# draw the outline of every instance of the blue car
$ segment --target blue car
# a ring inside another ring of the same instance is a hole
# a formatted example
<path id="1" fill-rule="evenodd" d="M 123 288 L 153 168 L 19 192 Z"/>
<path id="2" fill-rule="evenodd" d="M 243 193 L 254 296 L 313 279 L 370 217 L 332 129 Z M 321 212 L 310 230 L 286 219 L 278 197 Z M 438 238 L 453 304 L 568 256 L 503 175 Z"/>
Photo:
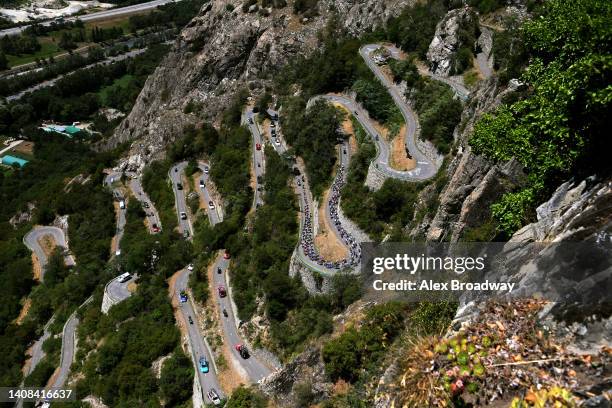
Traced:
<path id="1" fill-rule="evenodd" d="M 208 373 L 209 371 L 209 366 L 207 360 L 204 358 L 206 357 L 200 357 L 199 362 L 199 367 L 201 372 L 204 373 Z"/>
<path id="2" fill-rule="evenodd" d="M 186 293 L 182 291 L 180 293 L 180 302 L 183 303 L 187 302 L 188 299 Z"/>

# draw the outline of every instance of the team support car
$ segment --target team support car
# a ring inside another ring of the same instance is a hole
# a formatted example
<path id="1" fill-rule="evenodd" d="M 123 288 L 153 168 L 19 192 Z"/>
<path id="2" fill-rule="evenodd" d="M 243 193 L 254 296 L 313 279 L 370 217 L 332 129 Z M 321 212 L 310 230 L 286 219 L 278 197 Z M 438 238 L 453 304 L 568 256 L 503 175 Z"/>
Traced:
<path id="1" fill-rule="evenodd" d="M 228 259 L 230 259 L 230 255 L 228 251 L 225 251 L 223 257 L 223 258 L 227 260 Z"/>
<path id="2" fill-rule="evenodd" d="M 248 359 L 250 356 L 248 349 L 244 345 L 240 344 L 238 344 L 234 346 L 236 350 L 240 355 L 243 359 Z"/>
<path id="3" fill-rule="evenodd" d="M 158 225 L 154 223 L 153 222 L 152 227 L 153 232 L 157 233 L 160 232 L 160 229 Z"/>
<path id="4" fill-rule="evenodd" d="M 208 398 L 209 398 L 213 405 L 219 405 L 221 404 L 221 400 L 218 394 L 214 388 L 212 388 L 207 394 Z"/>
<path id="5" fill-rule="evenodd" d="M 177 190 L 183 190 L 183 187 L 181 183 L 176 183 Z"/>
<path id="6" fill-rule="evenodd" d="M 209 371 L 209 366 L 208 362 L 205 357 L 200 357 L 199 360 L 199 368 L 201 373 L 208 373 Z"/>
<path id="7" fill-rule="evenodd" d="M 187 216 L 185 212 L 180 212 L 180 216 L 181 220 L 186 220 L 187 218 Z"/>
<path id="8" fill-rule="evenodd" d="M 221 284 L 218 288 L 218 292 L 220 297 L 223 298 L 227 296 L 227 292 L 226 288 L 222 285 Z"/>
<path id="9" fill-rule="evenodd" d="M 189 271 L 193 271 L 194 267 L 193 263 L 192 263 L 190 264 L 189 264 L 187 268 Z"/>
<path id="10" fill-rule="evenodd" d="M 187 302 L 188 298 L 186 293 L 183 291 L 181 291 L 179 295 L 179 299 L 181 303 L 183 303 Z"/>
<path id="11" fill-rule="evenodd" d="M 209 201 L 208 205 L 210 209 L 215 209 L 215 205 L 214 205 L 213 201 Z"/>
<path id="12" fill-rule="evenodd" d="M 256 143 L 256 150 L 259 150 L 257 151 L 261 150 L 261 145 L 260 143 Z"/>
<path id="13" fill-rule="evenodd" d="M 199 187 L 203 189 L 205 186 L 204 180 L 202 179 L 200 179 L 199 182 Z"/>

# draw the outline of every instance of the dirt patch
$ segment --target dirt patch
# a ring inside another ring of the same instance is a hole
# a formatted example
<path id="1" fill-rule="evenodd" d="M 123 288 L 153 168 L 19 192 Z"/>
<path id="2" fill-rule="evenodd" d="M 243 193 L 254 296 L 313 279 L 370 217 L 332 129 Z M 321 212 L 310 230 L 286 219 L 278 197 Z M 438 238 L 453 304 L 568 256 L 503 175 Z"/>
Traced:
<path id="1" fill-rule="evenodd" d="M 42 277 L 42 267 L 40 263 L 40 261 L 34 252 L 32 252 L 31 257 L 32 257 L 33 273 L 33 279 L 36 281 L 40 282 Z"/>
<path id="2" fill-rule="evenodd" d="M 406 127 L 407 126 L 403 125 L 400 130 L 397 136 L 393 140 L 391 144 L 391 148 L 390 163 L 391 167 L 396 170 L 405 171 L 413 169 L 416 167 L 416 160 L 413 158 L 408 156 L 405 146 Z"/>
<path id="3" fill-rule="evenodd" d="M 384 126 L 378 122 L 372 119 L 371 118 L 371 122 L 377 131 L 382 137 L 385 141 L 389 141 L 389 129 Z"/>
<path id="4" fill-rule="evenodd" d="M 202 175 L 202 174 L 199 170 L 192 175 L 193 186 L 194 184 L 195 188 L 199 189 L 199 182 Z M 199 204 L 199 209 L 203 209 L 206 210 L 207 206 L 207 204 L 204 199 L 204 195 L 199 191 L 198 190 Z"/>
<path id="5" fill-rule="evenodd" d="M 132 293 L 136 292 L 138 285 L 134 282 L 129 282 L 127 286 L 127 290 L 131 293 Z"/>
<path id="6" fill-rule="evenodd" d="M 23 320 L 27 315 L 30 308 L 32 302 L 30 298 L 26 298 L 24 302 L 21 310 L 18 316 L 14 321 L 15 324 L 20 325 L 23 321 Z"/>
<path id="7" fill-rule="evenodd" d="M 8 151 L 7 153 L 15 153 L 19 154 L 19 153 L 27 155 L 33 155 L 33 153 L 34 143 L 29 141 L 22 141 L 21 143 Z"/>
<path id="8" fill-rule="evenodd" d="M 52 253 L 56 246 L 55 240 L 54 240 L 52 235 L 46 234 L 44 235 L 38 239 L 38 243 L 47 257 L 50 257 Z"/>
<path id="9" fill-rule="evenodd" d="M 318 233 L 315 239 L 315 244 L 320 253 L 323 258 L 329 261 L 339 261 L 346 258 L 348 255 L 348 250 L 343 244 L 333 231 L 331 226 L 329 223 L 325 213 L 326 206 L 329 194 L 329 190 L 324 193 L 318 212 Z"/>

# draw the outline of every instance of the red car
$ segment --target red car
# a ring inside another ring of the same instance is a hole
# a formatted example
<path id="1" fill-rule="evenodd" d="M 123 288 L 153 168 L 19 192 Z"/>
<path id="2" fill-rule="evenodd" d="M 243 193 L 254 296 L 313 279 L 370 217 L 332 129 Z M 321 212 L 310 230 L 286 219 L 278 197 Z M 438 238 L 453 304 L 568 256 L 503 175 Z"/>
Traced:
<path id="1" fill-rule="evenodd" d="M 222 298 L 226 297 L 227 293 L 226 288 L 224 286 L 220 285 L 218 288 L 218 292 L 220 297 Z"/>
<path id="2" fill-rule="evenodd" d="M 223 257 L 223 258 L 227 260 L 228 259 L 230 259 L 230 255 L 228 251 L 225 251 Z"/>
<path id="3" fill-rule="evenodd" d="M 160 228 L 155 224 L 153 224 L 152 227 L 153 232 L 156 233 L 160 232 Z"/>
<path id="4" fill-rule="evenodd" d="M 250 355 L 248 350 L 245 345 L 238 344 L 234 346 L 236 350 L 240 355 L 243 359 L 245 359 L 249 358 Z"/>
<path id="5" fill-rule="evenodd" d="M 261 144 L 257 143 L 256 146 L 256 150 L 261 150 Z"/>

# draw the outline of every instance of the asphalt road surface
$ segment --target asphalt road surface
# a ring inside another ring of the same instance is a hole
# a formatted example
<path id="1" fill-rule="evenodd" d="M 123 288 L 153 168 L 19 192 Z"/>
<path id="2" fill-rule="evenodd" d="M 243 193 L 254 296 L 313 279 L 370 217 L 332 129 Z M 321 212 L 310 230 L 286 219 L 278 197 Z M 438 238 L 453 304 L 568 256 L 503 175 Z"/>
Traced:
<path id="1" fill-rule="evenodd" d="M 256 179 L 263 177 L 265 169 L 265 156 L 264 151 L 265 149 L 262 136 L 256 121 L 256 115 L 251 109 L 247 109 L 242 117 L 242 123 L 247 126 L 251 134 L 253 143 L 252 144 L 252 151 L 253 163 Z M 253 204 L 254 208 L 263 205 L 263 185 L 257 182 L 255 187 Z M 256 147 L 258 143 L 261 146 L 259 151 Z"/>
<path id="2" fill-rule="evenodd" d="M 169 176 L 172 183 L 172 187 L 175 198 L 175 207 L 177 212 L 179 231 L 184 234 L 186 230 L 189 234 L 188 240 L 191 240 L 193 235 L 193 229 L 186 202 L 184 186 L 182 190 L 178 190 L 177 183 L 183 184 L 182 176 L 187 165 L 186 161 L 178 163 L 171 167 L 169 172 Z M 187 214 L 187 219 L 183 220 L 180 215 L 182 213 Z"/>
<path id="3" fill-rule="evenodd" d="M 144 190 L 141 183 L 141 179 L 132 173 L 126 173 L 126 174 L 130 180 L 129 183 L 129 187 L 136 198 L 139 201 L 143 204 L 146 203 L 150 208 L 144 208 L 148 222 L 148 228 L 150 233 L 156 233 L 153 229 L 153 225 L 157 225 L 161 229 L 162 225 L 160 219 L 159 214 L 155 207 L 153 203 Z"/>
<path id="4" fill-rule="evenodd" d="M 239 344 L 245 345 L 245 343 L 239 335 L 237 323 L 234 316 L 232 303 L 229 296 L 221 298 L 218 293 L 218 287 L 221 286 L 228 288 L 226 277 L 227 270 L 230 261 L 219 256 L 214 265 L 213 276 L 213 282 L 216 298 L 219 305 L 220 317 L 224 334 L 225 341 L 234 357 L 248 376 L 252 382 L 258 382 L 265 377 L 272 373 L 271 369 L 254 355 L 252 350 L 249 349 L 250 357 L 244 360 L 234 347 Z M 223 309 L 227 311 L 228 316 L 226 317 L 222 314 Z"/>
<path id="5" fill-rule="evenodd" d="M 201 192 L 203 199 L 206 204 L 206 209 L 209 219 L 210 225 L 213 226 L 223 220 L 221 215 L 222 211 L 218 204 L 214 202 L 206 185 L 209 178 L 209 173 L 206 172 L 206 169 L 211 170 L 209 164 L 202 161 L 198 162 L 198 166 L 203 175 L 199 178 L 203 184 L 203 187 L 199 181 L 197 187 Z M 213 203 L 213 207 L 210 206 L 211 201 Z"/>
<path id="6" fill-rule="evenodd" d="M 128 200 L 128 198 L 123 196 L 122 191 L 117 187 L 120 183 L 122 172 L 112 172 L 105 177 L 104 182 L 105 185 L 112 189 L 114 198 L 116 200 L 123 200 L 125 204 L 125 208 L 123 209 L 119 208 L 116 224 L 116 231 L 114 243 L 111 248 L 112 256 L 116 256 L 116 251 L 120 251 L 120 243 L 123 236 L 126 222 L 126 215 Z"/>
<path id="7" fill-rule="evenodd" d="M 23 241 L 26 246 L 33 252 L 35 253 L 39 260 L 41 267 L 41 282 L 44 278 L 44 271 L 48 260 L 44 251 L 38 242 L 44 235 L 50 235 L 53 239 L 56 245 L 64 248 L 68 251 L 68 246 L 63 231 L 59 228 L 51 226 L 36 226 L 24 236 Z M 72 255 L 66 253 L 65 258 L 65 263 L 67 266 L 71 266 L 75 265 L 75 261 Z"/>
<path id="8" fill-rule="evenodd" d="M 180 292 L 186 289 L 188 285 L 189 273 L 188 269 L 183 269 L 179 274 L 175 284 L 175 293 L 173 294 L 179 301 L 179 309 L 181 317 L 186 328 L 196 374 L 204 395 L 202 397 L 205 402 L 210 403 L 206 395 L 210 389 L 214 388 L 221 397 L 223 397 L 222 391 L 218 381 L 214 366 L 212 362 L 213 360 L 209 350 L 205 343 L 197 322 L 196 315 L 191 299 L 183 303 L 180 302 Z M 209 369 L 209 373 L 202 373 L 200 370 L 199 358 L 203 356 L 208 361 Z M 194 323 L 190 324 L 188 320 L 190 315 Z"/>
<path id="9" fill-rule="evenodd" d="M 149 2 L 101 11 L 88 14 L 70 17 L 65 17 L 63 21 L 74 21 L 78 19 L 84 22 L 92 21 L 96 21 L 114 18 L 156 8 L 158 6 L 172 2 L 175 0 L 155 0 Z M 6 29 L 0 31 L 0 36 L 11 35 L 17 35 L 26 29 L 30 25 L 25 25 Z M 37 23 L 43 26 L 49 26 L 54 21 L 52 20 Z"/>

